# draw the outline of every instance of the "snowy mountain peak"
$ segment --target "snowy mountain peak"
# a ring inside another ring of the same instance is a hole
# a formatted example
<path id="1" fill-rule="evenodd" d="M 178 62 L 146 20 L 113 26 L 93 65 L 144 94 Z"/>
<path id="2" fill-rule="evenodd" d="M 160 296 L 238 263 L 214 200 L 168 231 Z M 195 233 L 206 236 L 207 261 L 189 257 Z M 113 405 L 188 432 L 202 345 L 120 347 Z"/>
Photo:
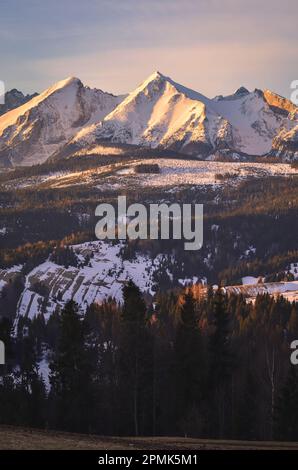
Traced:
<path id="1" fill-rule="evenodd" d="M 65 145 L 80 129 L 100 121 L 116 107 L 122 99 L 100 90 L 85 87 L 79 79 L 74 77 L 70 77 L 56 83 L 37 96 L 21 106 L 0 116 L 0 166 L 28 165 L 43 162 Z"/>
<path id="2" fill-rule="evenodd" d="M 248 89 L 243 86 L 239 87 L 235 92 L 234 95 L 239 96 L 241 96 L 246 95 L 250 93 Z"/>
<path id="3" fill-rule="evenodd" d="M 157 70 L 156 70 L 145 80 L 144 80 L 143 84 L 148 83 L 155 80 L 163 79 L 167 79 L 167 77 L 163 74 Z"/>
<path id="4" fill-rule="evenodd" d="M 29 101 L 36 96 L 37 96 L 37 93 L 30 95 L 29 94 L 25 95 L 20 91 L 15 88 L 8 91 L 5 93 L 5 97 L 4 104 L 0 104 L 0 115 L 2 115 L 24 104 Z"/>
<path id="5" fill-rule="evenodd" d="M 75 86 L 73 87 L 78 87 L 83 86 L 81 80 L 75 77 L 70 76 L 65 79 L 62 80 L 57 82 L 44 91 L 44 92 L 40 95 L 44 97 L 68 87 Z"/>
<path id="6" fill-rule="evenodd" d="M 287 113 L 294 113 L 298 111 L 298 107 L 291 101 L 268 89 L 265 89 L 263 93 L 265 99 L 269 105 L 284 111 Z"/>
<path id="7" fill-rule="evenodd" d="M 68 78 L 58 82 L 48 88 L 40 94 L 34 97 L 26 103 L 15 109 L 10 111 L 0 118 L 0 137 L 7 128 L 16 124 L 20 118 L 22 116 L 29 112 L 31 109 L 35 108 L 46 101 L 48 98 L 57 93 L 61 93 L 61 91 L 73 88 L 73 93 L 76 93 L 77 89 L 83 86 L 82 82 L 78 79 L 73 77 Z"/>
<path id="8" fill-rule="evenodd" d="M 165 75 L 158 71 L 153 72 L 147 79 L 143 81 L 141 85 L 134 90 L 130 95 L 135 95 L 145 89 L 154 87 L 155 91 L 167 85 L 175 88 L 178 93 L 181 93 L 188 97 L 188 98 L 197 100 L 208 101 L 208 98 L 199 93 L 176 82 L 169 77 Z"/>
<path id="9" fill-rule="evenodd" d="M 128 144 L 167 149 L 204 158 L 218 154 L 222 156 L 231 155 L 236 158 L 245 158 L 257 155 L 277 155 L 287 159 L 298 158 L 298 109 L 293 103 L 269 90 L 264 91 L 257 89 L 251 92 L 242 86 L 233 94 L 226 96 L 221 95 L 211 99 L 198 92 L 180 84 L 156 70 L 128 95 L 117 97 L 99 90 L 87 88 L 77 77 L 69 77 L 53 85 L 21 106 L 0 116 L 0 166 L 26 165 L 43 162 L 48 158 L 99 152 L 102 141 L 120 144 Z"/>
<path id="10" fill-rule="evenodd" d="M 166 77 L 159 72 L 157 71 L 152 74 L 146 79 L 134 90 L 128 95 L 128 97 L 133 96 L 135 96 L 145 90 L 148 90 L 154 88 L 158 88 L 164 85 L 164 84 L 167 80 L 167 77 Z"/>
<path id="11" fill-rule="evenodd" d="M 73 140 L 78 149 L 87 146 L 91 149 L 102 141 L 164 148 L 203 157 L 211 155 L 215 152 L 229 152 L 234 155 L 237 151 L 241 155 L 264 155 L 271 151 L 273 138 L 279 134 L 280 130 L 295 125 L 287 116 L 282 116 L 278 108 L 270 104 L 273 97 L 266 99 L 263 90 L 257 90 L 250 92 L 242 86 L 233 94 L 225 97 L 221 96 L 211 99 L 174 81 L 159 72 L 155 72 L 131 93 L 109 114 L 99 123 L 90 128 L 86 128 Z"/>
<path id="12" fill-rule="evenodd" d="M 155 148 L 159 146 L 183 151 L 188 145 L 192 145 L 193 138 L 197 139 L 204 131 L 204 122 L 206 118 L 205 105 L 209 100 L 198 93 L 174 82 L 171 78 L 165 76 L 159 72 L 155 72 L 131 93 L 109 114 L 100 123 L 82 131 L 71 141 L 80 148 L 86 145 L 94 145 L 99 141 L 104 140 L 116 143 L 127 143 L 136 145 L 149 146 Z M 200 147 L 206 143 L 200 142 Z"/>

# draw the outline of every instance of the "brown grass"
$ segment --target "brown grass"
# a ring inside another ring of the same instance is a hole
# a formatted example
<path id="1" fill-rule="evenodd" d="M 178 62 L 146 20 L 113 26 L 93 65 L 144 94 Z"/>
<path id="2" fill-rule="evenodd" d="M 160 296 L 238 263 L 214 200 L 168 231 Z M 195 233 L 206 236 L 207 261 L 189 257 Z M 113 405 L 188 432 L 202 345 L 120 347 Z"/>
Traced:
<path id="1" fill-rule="evenodd" d="M 90 435 L 67 433 L 51 431 L 43 431 L 26 428 L 21 428 L 9 426 L 0 426 L 0 449 L 27 450 L 131 450 L 193 450 L 216 449 L 265 449 L 269 450 L 288 449 L 298 450 L 298 443 L 262 442 L 215 440 L 207 440 L 177 437 L 147 437 L 133 438 L 105 437 Z"/>

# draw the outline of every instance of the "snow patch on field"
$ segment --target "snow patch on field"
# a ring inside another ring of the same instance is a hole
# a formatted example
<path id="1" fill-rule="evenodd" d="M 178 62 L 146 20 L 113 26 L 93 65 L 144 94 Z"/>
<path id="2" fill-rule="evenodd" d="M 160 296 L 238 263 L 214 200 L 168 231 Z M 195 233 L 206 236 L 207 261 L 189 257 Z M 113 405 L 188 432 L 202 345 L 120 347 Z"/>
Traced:
<path id="1" fill-rule="evenodd" d="M 245 285 L 254 285 L 258 283 L 259 278 L 258 278 L 251 276 L 247 276 L 242 278 L 242 284 Z"/>
<path id="2" fill-rule="evenodd" d="M 102 185 L 97 187 L 103 190 L 108 188 L 112 189 L 115 184 L 122 186 L 131 185 L 149 187 L 173 187 L 182 185 L 221 185 L 229 183 L 237 183 L 242 180 L 251 177 L 288 176 L 298 174 L 298 170 L 287 164 L 249 163 L 245 162 L 241 163 L 237 162 L 217 162 L 175 159 L 151 159 L 150 164 L 155 164 L 159 166 L 160 170 L 160 174 L 139 174 L 133 171 L 132 167 L 125 168 L 125 171 L 118 171 L 116 179 L 113 175 L 105 178 Z M 148 162 L 148 160 L 139 160 L 139 164 Z M 219 175 L 224 178 L 219 179 Z M 119 173 L 121 177 L 119 180 Z"/>
<path id="3" fill-rule="evenodd" d="M 232 162 L 222 162 L 176 159 L 154 159 L 136 159 L 129 162 L 125 160 L 116 163 L 103 165 L 83 171 L 59 171 L 40 176 L 36 176 L 14 180 L 4 184 L 5 189 L 16 189 L 41 186 L 45 186 L 53 188 L 63 188 L 78 185 L 89 185 L 101 191 L 110 190 L 118 190 L 129 187 L 166 187 L 170 190 L 180 186 L 207 186 L 214 185 L 218 187 L 228 184 L 237 184 L 241 181 L 248 178 L 258 178 L 274 176 L 292 176 L 298 174 L 298 169 L 288 164 L 278 163 L 274 164 L 264 163 Z M 135 171 L 136 165 L 148 164 L 153 165 L 158 165 L 160 173 L 139 173 Z"/>

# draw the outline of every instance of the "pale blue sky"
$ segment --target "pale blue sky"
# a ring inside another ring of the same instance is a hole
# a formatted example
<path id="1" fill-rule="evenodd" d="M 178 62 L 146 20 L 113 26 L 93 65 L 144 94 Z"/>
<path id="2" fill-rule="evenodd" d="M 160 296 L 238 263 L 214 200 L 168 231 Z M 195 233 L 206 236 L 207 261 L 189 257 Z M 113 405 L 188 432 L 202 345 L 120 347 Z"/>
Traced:
<path id="1" fill-rule="evenodd" d="M 88 0 L 0 0 L 0 79 L 5 81 L 7 89 L 16 87 L 26 92 L 40 91 L 54 82 L 71 75 L 79 77 L 85 84 L 116 93 L 129 92 L 156 69 L 176 80 L 211 97 L 220 93 L 229 94 L 241 85 L 250 88 L 269 88 L 289 97 L 291 80 L 298 79 L 298 0 L 292 0 Z"/>

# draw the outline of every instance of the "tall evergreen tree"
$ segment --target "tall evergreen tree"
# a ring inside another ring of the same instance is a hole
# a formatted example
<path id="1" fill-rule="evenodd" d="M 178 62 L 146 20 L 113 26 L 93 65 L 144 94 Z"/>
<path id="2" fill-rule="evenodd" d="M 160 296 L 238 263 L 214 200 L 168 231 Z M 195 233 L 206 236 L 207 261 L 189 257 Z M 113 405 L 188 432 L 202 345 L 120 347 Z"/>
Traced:
<path id="1" fill-rule="evenodd" d="M 19 396 L 18 404 L 20 421 L 31 426 L 43 427 L 45 423 L 46 393 L 45 385 L 39 371 L 38 363 L 40 359 L 39 340 L 33 327 L 32 321 L 26 318 L 19 322 L 17 334 L 16 347 L 18 362 L 19 366 L 18 371 L 18 382 L 16 389 Z"/>
<path id="2" fill-rule="evenodd" d="M 94 377 L 97 397 L 102 399 L 97 399 L 95 404 L 94 411 L 100 418 L 97 423 L 96 428 L 96 433 L 117 435 L 119 432 L 118 423 L 120 399 L 119 398 L 117 362 L 116 358 L 119 345 L 118 336 L 120 308 L 115 301 L 110 300 L 101 304 L 93 304 L 88 308 L 84 317 L 84 322 L 86 326 L 87 337 L 87 341 L 89 345 L 89 357 L 95 373 Z"/>
<path id="3" fill-rule="evenodd" d="M 232 365 L 231 362 L 232 361 L 229 333 L 229 318 L 227 312 L 226 299 L 222 292 L 221 288 L 219 288 L 214 295 L 212 305 L 212 324 L 213 332 L 210 336 L 209 347 L 210 358 L 209 377 L 211 386 L 224 382 L 229 377 Z"/>
<path id="4" fill-rule="evenodd" d="M 288 441 L 298 441 L 298 373 L 295 366 L 291 365 L 285 385 L 282 391 L 275 410 L 275 434 L 277 439 Z"/>
<path id="5" fill-rule="evenodd" d="M 15 358 L 14 359 L 14 353 L 15 345 L 11 335 L 12 327 L 12 322 L 7 318 L 0 318 L 0 340 L 4 342 L 5 348 L 5 364 L 0 365 L 0 424 L 19 424 L 19 415 L 17 409 L 17 397 L 13 374 L 12 375 Z"/>
<path id="6" fill-rule="evenodd" d="M 212 405 L 209 411 L 210 415 L 208 420 L 210 428 L 209 433 L 215 437 L 222 438 L 228 431 L 231 422 L 227 418 L 229 414 L 231 419 L 231 413 L 227 413 L 231 406 L 231 391 L 228 390 L 232 369 L 232 362 L 231 347 L 229 333 L 229 319 L 227 311 L 226 298 L 223 294 L 220 287 L 214 294 L 212 302 L 212 327 L 213 331 L 210 336 L 209 345 L 209 388 L 212 399 Z"/>
<path id="7" fill-rule="evenodd" d="M 260 405 L 257 399 L 259 391 L 256 379 L 251 370 L 245 370 L 245 379 L 243 389 L 243 393 L 239 396 L 237 398 L 239 402 L 235 419 L 236 419 L 236 438 L 246 440 L 258 440 L 257 427 L 258 408 Z"/>
<path id="8" fill-rule="evenodd" d="M 198 321 L 195 309 L 195 303 L 192 292 L 190 291 L 183 296 L 183 299 L 180 314 L 180 321 L 177 328 L 174 346 L 175 356 L 175 360 L 174 365 L 175 369 L 174 373 L 176 378 L 176 386 L 175 390 L 177 401 L 177 410 L 181 417 L 185 416 L 189 409 L 197 406 L 202 398 L 204 389 L 205 369 L 202 340 L 198 324 Z"/>
<path id="9" fill-rule="evenodd" d="M 94 376 L 86 342 L 86 338 L 83 321 L 78 312 L 78 307 L 75 302 L 69 301 L 65 306 L 61 313 L 60 336 L 58 345 L 58 349 L 55 355 L 54 360 L 50 365 L 51 372 L 50 376 L 51 390 L 50 400 L 51 400 L 53 416 L 54 420 L 53 425 L 63 430 L 87 432 L 92 431 L 95 417 L 93 412 L 94 400 L 95 400 L 93 382 Z"/>
<path id="10" fill-rule="evenodd" d="M 123 288 L 123 297 L 124 301 L 121 318 L 120 342 L 119 357 L 121 396 L 122 401 L 121 408 L 122 423 L 125 422 L 125 426 L 128 432 L 136 435 L 149 433 L 151 426 L 151 420 L 147 418 L 147 411 L 150 406 L 150 398 L 152 395 L 152 347 L 151 338 L 146 323 L 146 306 L 141 294 L 140 289 L 130 280 Z"/>

